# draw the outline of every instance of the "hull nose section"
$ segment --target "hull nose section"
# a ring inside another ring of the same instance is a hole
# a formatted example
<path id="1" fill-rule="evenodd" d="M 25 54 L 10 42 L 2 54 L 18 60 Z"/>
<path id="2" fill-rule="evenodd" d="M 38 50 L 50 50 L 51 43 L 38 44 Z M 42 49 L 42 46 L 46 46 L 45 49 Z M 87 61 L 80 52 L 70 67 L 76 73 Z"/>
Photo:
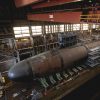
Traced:
<path id="1" fill-rule="evenodd" d="M 27 62 L 23 61 L 19 63 L 18 63 L 8 71 L 8 75 L 9 79 L 11 79 L 13 81 L 20 81 L 18 82 L 25 81 L 32 80 L 33 76 L 32 70 L 29 66 Z"/>

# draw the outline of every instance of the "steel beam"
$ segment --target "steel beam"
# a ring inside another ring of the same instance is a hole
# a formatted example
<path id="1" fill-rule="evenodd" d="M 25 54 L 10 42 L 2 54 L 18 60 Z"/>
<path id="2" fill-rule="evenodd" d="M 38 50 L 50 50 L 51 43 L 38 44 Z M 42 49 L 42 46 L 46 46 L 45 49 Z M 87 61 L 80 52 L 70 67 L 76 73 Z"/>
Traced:
<path id="1" fill-rule="evenodd" d="M 47 1 L 42 3 L 33 5 L 32 9 L 40 8 L 44 7 L 48 7 L 52 6 L 59 5 L 66 3 L 73 2 L 82 1 L 80 0 L 47 0 Z"/>
<path id="2" fill-rule="evenodd" d="M 37 14 L 28 14 L 27 17 L 28 20 L 41 21 L 46 21 L 53 22 L 57 22 L 70 23 L 79 23 L 80 21 L 80 15 L 83 13 L 79 12 L 54 12 L 56 13 L 51 13 Z"/>
<path id="3" fill-rule="evenodd" d="M 28 5 L 34 3 L 41 2 L 43 0 L 15 0 L 15 3 L 16 7 L 20 7 Z"/>

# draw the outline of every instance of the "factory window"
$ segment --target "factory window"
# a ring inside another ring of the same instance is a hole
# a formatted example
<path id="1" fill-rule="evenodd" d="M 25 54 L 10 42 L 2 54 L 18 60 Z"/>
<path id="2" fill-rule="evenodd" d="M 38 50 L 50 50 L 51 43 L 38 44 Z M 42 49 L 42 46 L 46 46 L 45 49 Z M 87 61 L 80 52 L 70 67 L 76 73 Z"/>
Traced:
<path id="1" fill-rule="evenodd" d="M 51 33 L 55 33 L 55 25 L 51 25 L 50 28 L 51 26 Z"/>
<path id="2" fill-rule="evenodd" d="M 29 31 L 29 27 L 14 27 L 13 30 L 14 30 L 15 38 L 25 37 L 29 37 L 30 36 Z"/>
<path id="3" fill-rule="evenodd" d="M 41 35 L 42 33 L 42 26 L 34 26 L 30 27 L 32 28 L 32 35 Z"/>
<path id="4" fill-rule="evenodd" d="M 96 26 L 95 24 L 95 28 L 98 29 L 100 28 L 100 25 L 97 24 Z"/>
<path id="5" fill-rule="evenodd" d="M 96 27 L 96 25 L 94 23 L 92 27 L 94 30 Z"/>
<path id="6" fill-rule="evenodd" d="M 88 24 L 83 24 L 83 30 L 88 30 L 89 26 Z"/>
<path id="7" fill-rule="evenodd" d="M 52 34 L 53 33 L 59 32 L 58 31 L 57 25 L 51 25 L 52 30 Z"/>
<path id="8" fill-rule="evenodd" d="M 54 33 L 58 32 L 58 26 L 56 25 L 54 25 Z"/>
<path id="9" fill-rule="evenodd" d="M 68 31 L 68 24 L 66 24 L 65 32 L 66 31 Z"/>
<path id="10" fill-rule="evenodd" d="M 80 30 L 80 24 L 73 24 L 73 31 Z"/>
<path id="11" fill-rule="evenodd" d="M 50 29 L 53 29 L 53 26 L 47 25 L 49 26 L 46 25 L 45 27 L 46 31 L 45 29 L 46 33 L 52 33 L 52 30 Z"/>
<path id="12" fill-rule="evenodd" d="M 64 25 L 60 25 L 60 29 L 59 32 L 64 32 Z"/>
<path id="13" fill-rule="evenodd" d="M 56 25 L 50 25 L 46 26 L 48 25 L 45 26 L 46 32 L 47 33 L 54 33 L 58 32 L 58 26 Z"/>

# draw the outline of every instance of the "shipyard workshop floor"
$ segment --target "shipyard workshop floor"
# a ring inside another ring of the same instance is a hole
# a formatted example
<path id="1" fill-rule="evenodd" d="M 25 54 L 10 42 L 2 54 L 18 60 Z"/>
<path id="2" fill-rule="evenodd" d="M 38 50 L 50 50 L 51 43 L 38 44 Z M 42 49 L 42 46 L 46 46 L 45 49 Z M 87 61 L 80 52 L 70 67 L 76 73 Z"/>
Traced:
<path id="1" fill-rule="evenodd" d="M 57 85 L 55 90 L 55 88 L 51 89 L 50 89 L 46 92 L 47 94 L 40 98 L 42 99 L 39 100 L 100 100 L 100 73 L 99 75 L 100 71 L 100 67 L 95 67 L 97 68 L 93 68 L 89 70 L 86 69 L 86 70 L 80 72 L 80 74 L 76 77 L 75 75 L 73 78 L 69 79 L 69 81 L 67 80 L 65 84 L 60 84 L 59 82 L 58 87 Z M 5 90 L 5 96 L 1 99 L 0 100 L 33 100 L 26 97 L 28 96 L 29 94 L 30 96 L 31 91 L 35 89 L 34 88 L 33 83 L 29 84 L 28 82 L 28 84 L 18 83 L 13 83 L 9 82 L 5 87 L 6 87 Z M 28 88 L 27 92 L 26 90 L 25 92 L 25 88 Z M 19 95 L 16 94 L 19 93 Z"/>
<path id="2" fill-rule="evenodd" d="M 0 0 L 0 100 L 100 100 L 100 0 Z"/>
<path id="3" fill-rule="evenodd" d="M 100 100 L 100 75 L 97 76 L 91 80 L 90 80 L 83 85 L 72 92 L 67 95 L 63 98 L 60 100 Z"/>

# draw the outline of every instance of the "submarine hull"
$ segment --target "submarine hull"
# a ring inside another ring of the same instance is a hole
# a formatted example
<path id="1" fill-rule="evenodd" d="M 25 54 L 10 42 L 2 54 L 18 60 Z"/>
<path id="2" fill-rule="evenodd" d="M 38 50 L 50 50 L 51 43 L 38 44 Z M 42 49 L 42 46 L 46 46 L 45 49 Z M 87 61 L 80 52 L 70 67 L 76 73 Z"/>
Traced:
<path id="1" fill-rule="evenodd" d="M 96 42 L 88 44 L 81 46 L 76 47 L 68 49 L 54 50 L 43 53 L 33 57 L 31 57 L 18 63 L 9 70 L 8 75 L 9 78 L 14 81 L 23 81 L 34 80 L 35 78 L 43 76 L 43 75 L 57 72 L 57 71 L 66 69 L 70 67 L 76 62 L 86 58 L 88 55 L 88 51 L 93 48 L 100 46 L 100 41 L 99 41 L 97 42 Z"/>

